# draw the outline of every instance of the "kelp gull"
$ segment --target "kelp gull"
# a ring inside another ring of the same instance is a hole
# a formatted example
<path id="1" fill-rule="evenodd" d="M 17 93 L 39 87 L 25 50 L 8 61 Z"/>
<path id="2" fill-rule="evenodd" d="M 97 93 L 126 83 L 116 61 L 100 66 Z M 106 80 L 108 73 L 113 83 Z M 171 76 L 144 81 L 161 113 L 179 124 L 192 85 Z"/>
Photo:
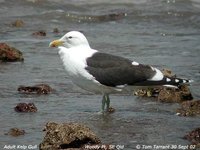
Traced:
<path id="1" fill-rule="evenodd" d="M 164 76 L 162 72 L 158 69 L 149 65 L 139 64 L 139 63 L 119 56 L 115 56 L 110 54 L 103 53 L 91 48 L 85 36 L 81 33 L 77 31 L 72 31 L 65 34 L 61 39 L 55 40 L 50 43 L 50 47 L 58 47 L 60 57 L 67 72 L 69 77 L 75 84 L 84 89 L 95 93 L 99 93 L 103 95 L 102 104 L 102 111 L 109 110 L 110 101 L 109 94 L 111 93 L 120 92 L 137 87 L 162 86 L 166 86 L 177 87 L 181 84 L 186 84 L 191 82 L 191 80 L 184 79 L 178 78 L 172 78 Z M 106 109 L 104 108 L 106 104 Z"/>

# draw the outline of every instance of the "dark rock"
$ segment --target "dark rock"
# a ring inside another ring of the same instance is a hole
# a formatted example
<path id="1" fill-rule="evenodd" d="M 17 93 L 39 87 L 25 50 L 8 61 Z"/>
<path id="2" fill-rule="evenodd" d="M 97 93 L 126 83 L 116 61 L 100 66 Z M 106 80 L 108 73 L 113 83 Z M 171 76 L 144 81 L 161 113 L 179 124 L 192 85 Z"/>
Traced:
<path id="1" fill-rule="evenodd" d="M 146 89 L 139 89 L 135 91 L 134 90 L 134 95 L 142 97 L 157 97 L 160 91 L 160 89 L 158 88 L 150 88 Z"/>
<path id="2" fill-rule="evenodd" d="M 12 22 L 12 26 L 15 27 L 20 27 L 24 26 L 24 22 L 22 20 L 18 19 L 19 20 L 14 20 L 16 21 Z"/>
<path id="3" fill-rule="evenodd" d="M 119 13 L 114 13 L 102 15 L 81 15 L 69 13 L 65 16 L 68 18 L 79 22 L 99 22 L 114 21 L 119 20 L 125 17 L 126 15 L 127 17 L 127 13 L 117 12 Z"/>
<path id="4" fill-rule="evenodd" d="M 114 113 L 115 112 L 115 108 L 111 107 L 109 107 L 108 112 L 110 113 Z"/>
<path id="5" fill-rule="evenodd" d="M 162 87 L 158 88 L 149 88 L 151 87 L 144 89 L 136 89 L 138 90 L 134 91 L 134 95 L 144 97 L 158 97 L 158 96 L 160 92 L 163 88 Z M 172 73 L 173 72 L 169 69 L 164 68 L 164 69 L 161 70 L 164 75 L 168 77 L 176 77 L 176 75 Z"/>
<path id="6" fill-rule="evenodd" d="M 164 88 L 159 92 L 158 99 L 159 101 L 164 102 L 169 102 L 167 103 L 174 102 L 181 102 L 181 97 L 180 92 L 177 92 L 177 90 L 172 88 Z"/>
<path id="7" fill-rule="evenodd" d="M 35 103 L 18 103 L 16 107 L 14 108 L 16 112 L 37 112 L 37 108 L 36 107 L 34 104 Z"/>
<path id="8" fill-rule="evenodd" d="M 181 85 L 178 89 L 172 88 L 162 88 L 159 93 L 158 98 L 159 101 L 164 102 L 175 102 L 177 103 L 189 100 L 192 100 L 193 98 L 189 89 L 187 85 Z"/>
<path id="9" fill-rule="evenodd" d="M 20 93 L 31 94 L 48 94 L 52 92 L 53 90 L 49 85 L 45 84 L 36 84 L 38 85 L 30 86 L 20 86 L 19 85 L 18 90 Z"/>
<path id="10" fill-rule="evenodd" d="M 200 100 L 194 100 L 192 101 L 186 101 L 181 104 L 181 108 L 178 108 L 177 110 L 177 114 L 181 116 L 191 116 L 200 115 Z"/>
<path id="11" fill-rule="evenodd" d="M 75 150 L 76 149 L 80 149 L 84 147 L 84 145 L 88 145 L 97 144 L 101 143 L 98 137 L 86 126 L 82 124 L 74 123 L 62 123 L 48 122 L 45 127 L 44 131 L 46 131 L 46 134 L 42 142 L 39 146 L 40 148 L 40 150 L 50 150 L 67 149 L 71 149 Z"/>
<path id="12" fill-rule="evenodd" d="M 54 28 L 53 31 L 53 33 L 57 34 L 60 33 L 60 32 L 58 28 Z"/>
<path id="13" fill-rule="evenodd" d="M 172 103 L 172 102 L 179 103 L 185 101 L 194 99 L 187 85 L 181 85 L 178 89 L 174 88 L 169 88 L 165 87 L 157 88 L 139 89 L 135 91 L 134 90 L 134 95 L 142 97 L 157 97 L 158 101 Z"/>
<path id="14" fill-rule="evenodd" d="M 39 31 L 32 33 L 33 36 L 38 37 L 45 37 L 46 36 L 46 32 L 42 30 L 40 31 Z"/>
<path id="15" fill-rule="evenodd" d="M 162 102 L 175 102 L 177 103 L 189 100 L 192 100 L 193 98 L 189 88 L 187 85 L 182 85 L 178 87 L 180 88 L 171 88 L 167 87 L 153 88 L 143 89 L 139 89 L 134 92 L 134 95 L 138 96 L 147 97 L 157 97 L 158 100 Z M 162 72 L 165 76 L 170 77 L 176 77 L 176 75 L 172 73 L 172 71 L 168 69 L 163 69 Z"/>
<path id="16" fill-rule="evenodd" d="M 186 135 L 185 134 L 184 139 L 186 139 L 191 142 L 191 144 L 194 146 L 190 148 L 197 149 L 195 148 L 200 148 L 200 128 L 196 128 L 196 129 L 190 132 Z"/>
<path id="17" fill-rule="evenodd" d="M 21 53 L 18 49 L 11 47 L 5 43 L 0 43 L 0 61 L 5 62 L 9 62 L 22 61 L 24 60 L 22 52 Z"/>
<path id="18" fill-rule="evenodd" d="M 16 137 L 22 135 L 26 134 L 25 133 L 25 131 L 18 128 L 11 128 L 8 133 L 5 133 L 5 135 L 10 135 Z"/>
<path id="19" fill-rule="evenodd" d="M 114 14 L 109 14 L 97 16 L 93 16 L 96 17 L 97 20 L 102 22 L 105 21 L 112 21 L 119 20 L 125 17 L 126 16 L 128 15 L 125 13 L 112 13 Z"/>

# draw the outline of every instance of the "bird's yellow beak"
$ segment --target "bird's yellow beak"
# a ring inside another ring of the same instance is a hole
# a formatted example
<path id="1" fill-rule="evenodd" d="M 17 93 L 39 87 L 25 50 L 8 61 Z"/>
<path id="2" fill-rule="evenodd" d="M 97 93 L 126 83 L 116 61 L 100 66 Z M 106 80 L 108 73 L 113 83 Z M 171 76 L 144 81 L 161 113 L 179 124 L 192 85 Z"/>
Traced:
<path id="1" fill-rule="evenodd" d="M 60 40 L 56 40 L 52 41 L 49 45 L 49 47 L 55 47 L 62 46 L 64 42 Z"/>

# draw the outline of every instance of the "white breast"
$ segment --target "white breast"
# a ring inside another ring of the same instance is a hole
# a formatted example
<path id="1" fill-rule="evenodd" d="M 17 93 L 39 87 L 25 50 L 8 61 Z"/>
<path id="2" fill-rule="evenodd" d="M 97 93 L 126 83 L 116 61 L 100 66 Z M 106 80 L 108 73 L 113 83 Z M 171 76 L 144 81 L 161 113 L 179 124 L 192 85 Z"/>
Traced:
<path id="1" fill-rule="evenodd" d="M 87 66 L 86 60 L 87 58 L 92 56 L 97 51 L 92 49 L 82 51 L 79 49 L 74 48 L 68 49 L 64 47 L 59 47 L 59 54 L 62 61 L 65 69 L 67 72 L 69 77 L 72 81 L 74 83 L 83 89 L 96 93 L 100 93 L 100 94 L 104 93 L 117 92 L 120 90 L 114 88 L 105 86 L 99 83 L 92 75 L 88 73 L 85 69 Z"/>
<path id="2" fill-rule="evenodd" d="M 92 75 L 88 73 L 85 69 L 87 67 L 86 60 L 87 58 L 92 56 L 96 51 L 91 49 L 87 51 L 88 50 L 84 50 L 82 51 L 79 49 L 74 48 L 68 49 L 64 47 L 59 47 L 59 54 L 62 61 L 65 69 L 67 72 L 69 77 L 73 82 L 74 83 L 84 89 L 90 91 L 94 91 L 98 93 L 100 92 L 99 89 L 100 83 L 97 81 L 95 79 Z"/>
<path id="3" fill-rule="evenodd" d="M 86 65 L 86 59 L 91 56 L 92 56 L 93 53 L 95 53 L 95 51 L 91 51 L 91 50 L 87 52 L 88 51 L 81 51 L 80 49 L 76 48 L 72 48 L 68 49 L 64 47 L 59 47 L 59 54 L 65 68 L 69 75 L 70 76 L 74 77 L 85 76 L 83 77 L 91 79 L 90 73 L 89 75 L 85 69 Z"/>

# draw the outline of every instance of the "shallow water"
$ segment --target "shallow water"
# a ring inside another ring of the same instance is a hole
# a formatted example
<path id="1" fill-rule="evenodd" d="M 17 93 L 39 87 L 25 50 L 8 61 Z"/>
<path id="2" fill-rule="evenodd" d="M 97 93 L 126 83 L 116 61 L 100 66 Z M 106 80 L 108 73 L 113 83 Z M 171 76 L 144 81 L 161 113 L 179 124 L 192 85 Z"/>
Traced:
<path id="1" fill-rule="evenodd" d="M 159 68 L 169 68 L 180 77 L 192 78 L 196 82 L 191 86 L 191 90 L 196 100 L 200 98 L 199 90 L 200 76 L 200 48 L 199 44 L 200 34 L 200 2 L 196 0 L 191 1 L 187 0 L 168 0 L 156 1 L 152 0 L 130 1 L 129 0 L 112 2 L 102 1 L 95 1 L 89 2 L 85 0 L 68 1 L 60 0 L 40 0 L 36 1 L 32 0 L 0 0 L 0 32 L 1 42 L 5 42 L 14 47 L 19 49 L 23 52 L 25 60 L 23 63 L 6 63 L 0 64 L 0 136 L 0 149 L 3 149 L 5 144 L 33 145 L 37 145 L 42 141 L 44 133 L 42 131 L 43 127 L 48 121 L 69 122 L 80 122 L 89 126 L 100 138 L 105 144 L 124 145 L 124 149 L 129 150 L 135 149 L 135 145 L 165 145 L 169 144 L 176 145 L 186 145 L 190 143 L 182 138 L 187 132 L 199 126 L 200 122 L 199 117 L 180 117 L 175 115 L 175 110 L 180 106 L 176 104 L 159 103 L 153 99 L 140 98 L 128 95 L 111 95 L 111 105 L 116 109 L 115 113 L 104 116 L 96 114 L 101 104 L 101 95 L 94 95 L 82 90 L 76 86 L 68 79 L 55 49 L 48 48 L 49 42 L 60 37 L 68 31 L 73 30 L 79 30 L 84 32 L 88 39 L 92 48 L 100 49 L 101 51 L 121 56 L 147 64 L 151 64 Z M 18 93 L 17 89 L 19 85 L 32 85 L 38 83 L 46 83 L 53 87 L 57 91 L 49 95 L 40 96 L 32 95 L 23 95 Z M 120 12 L 127 13 L 127 16 L 115 21 L 93 21 L 67 17 L 68 13 L 82 16 L 87 15 L 102 15 L 115 13 Z M 38 113 L 16 113 L 13 108 L 20 102 L 34 102 L 38 109 Z M 3 134 L 13 127 L 23 128 L 28 133 L 23 136 L 17 137 L 11 137 Z M 16 28 L 9 25 L 17 19 L 22 19 L 26 25 L 20 28 Z M 39 30 L 46 30 L 47 37 L 35 37 L 31 34 Z M 53 28 L 58 28 L 61 32 L 57 34 L 53 33 Z"/>

